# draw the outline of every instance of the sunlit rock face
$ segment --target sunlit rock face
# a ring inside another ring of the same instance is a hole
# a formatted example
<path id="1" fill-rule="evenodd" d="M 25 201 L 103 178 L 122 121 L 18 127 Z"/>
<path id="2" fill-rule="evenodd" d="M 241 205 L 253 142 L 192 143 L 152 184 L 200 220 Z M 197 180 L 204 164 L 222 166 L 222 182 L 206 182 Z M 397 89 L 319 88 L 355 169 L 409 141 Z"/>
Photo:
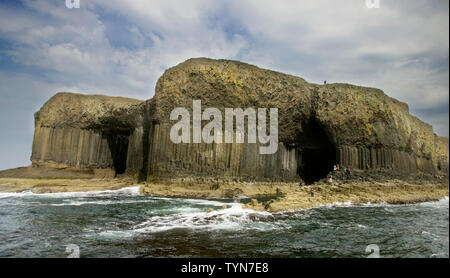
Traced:
<path id="1" fill-rule="evenodd" d="M 299 77 L 263 69 L 237 61 L 198 58 L 188 60 L 166 71 L 158 80 L 154 97 L 146 101 L 103 96 L 59 93 L 50 99 L 35 115 L 36 127 L 31 160 L 33 164 L 57 167 L 111 168 L 118 174 L 126 172 L 137 175 L 143 180 L 153 177 L 178 177 L 191 176 L 244 178 L 252 180 L 297 180 L 301 177 L 308 182 L 316 181 L 326 175 L 334 164 L 361 170 L 383 170 L 405 175 L 421 172 L 448 172 L 448 137 L 440 137 L 434 134 L 431 126 L 410 115 L 406 104 L 389 97 L 379 90 L 346 84 L 317 85 L 309 83 Z M 225 114 L 225 108 L 278 108 L 278 148 L 274 154 L 260 154 L 259 149 L 262 143 L 186 143 L 174 144 L 170 139 L 170 129 L 177 122 L 169 119 L 174 108 L 184 107 L 192 114 L 193 100 L 201 100 L 202 109 L 213 107 Z"/>

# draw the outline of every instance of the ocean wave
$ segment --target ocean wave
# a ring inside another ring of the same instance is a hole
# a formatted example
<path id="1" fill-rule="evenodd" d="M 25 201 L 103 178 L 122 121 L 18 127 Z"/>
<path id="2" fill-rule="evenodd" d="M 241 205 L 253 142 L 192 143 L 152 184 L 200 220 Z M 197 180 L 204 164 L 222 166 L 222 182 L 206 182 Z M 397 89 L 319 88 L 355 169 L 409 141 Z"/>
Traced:
<path id="1" fill-rule="evenodd" d="M 17 192 L 11 193 L 0 193 L 0 199 L 5 198 L 15 197 L 19 197 L 30 196 L 37 195 L 28 190 L 28 191 Z"/>
<path id="2" fill-rule="evenodd" d="M 63 203 L 57 204 L 42 204 L 40 205 L 55 206 L 73 206 L 92 205 L 108 205 L 115 204 L 113 205 L 120 204 L 145 203 L 154 202 L 155 202 L 155 200 L 100 200 L 96 201 L 71 201 Z"/>
<path id="3" fill-rule="evenodd" d="M 378 203 L 373 203 L 369 202 L 365 203 L 355 204 L 350 201 L 346 201 L 348 202 L 336 202 L 329 204 L 323 204 L 318 207 L 321 208 L 337 208 L 356 207 L 379 207 L 398 206 L 396 205 L 391 205 L 384 202 Z"/>
<path id="4" fill-rule="evenodd" d="M 266 212 L 260 212 L 248 209 L 244 209 L 238 204 L 234 204 L 229 208 L 210 212 L 200 211 L 192 211 L 188 206 L 183 212 L 160 216 L 154 216 L 143 222 L 134 226 L 130 230 L 114 231 L 110 230 L 101 232 L 98 235 L 108 237 L 122 236 L 126 237 L 139 234 L 146 234 L 162 232 L 177 229 L 185 229 L 222 230 L 234 231 L 239 230 L 266 230 L 284 228 L 289 228 L 281 224 L 268 221 L 261 221 L 261 220 L 273 218 L 273 214 Z"/>
<path id="5" fill-rule="evenodd" d="M 154 214 L 165 213 L 187 213 L 196 212 L 200 212 L 204 211 L 204 208 L 185 207 L 170 207 L 172 208 L 161 209 L 154 211 Z"/>
<path id="6" fill-rule="evenodd" d="M 21 192 L 13 193 L 0 193 L 0 198 L 21 197 L 27 197 L 31 196 L 35 197 L 58 198 L 68 198 L 75 197 L 73 198 L 86 197 L 111 196 L 116 195 L 140 195 L 139 186 L 134 186 L 130 187 L 125 187 L 120 189 L 114 190 L 87 191 L 73 192 L 44 193 L 40 194 L 33 193 L 31 190 L 26 190 Z"/>
<path id="7" fill-rule="evenodd" d="M 449 198 L 450 197 L 446 196 L 445 197 L 438 201 L 425 202 L 418 204 L 421 206 L 432 207 L 436 207 L 448 206 L 449 204 Z"/>
<path id="8" fill-rule="evenodd" d="M 319 206 L 319 208 L 325 208 L 346 207 L 382 207 L 387 208 L 391 207 L 410 206 L 418 205 L 423 206 L 429 206 L 438 207 L 444 205 L 448 205 L 449 203 L 449 198 L 450 197 L 446 196 L 440 200 L 436 201 L 432 201 L 424 202 L 409 204 L 389 204 L 385 202 L 375 203 L 371 203 L 371 202 L 359 204 L 354 204 L 350 201 L 346 202 L 337 202 L 330 204 L 324 204 Z M 392 210 L 388 209 L 385 211 L 392 212 Z"/>
<path id="9" fill-rule="evenodd" d="M 178 198 L 172 197 L 174 198 L 166 197 L 155 197 L 153 196 L 149 198 L 151 198 L 155 200 L 160 200 L 169 202 L 174 203 L 179 203 L 195 205 L 208 206 L 221 207 L 224 205 L 230 206 L 231 205 L 236 205 L 240 203 L 232 203 L 228 202 L 220 201 L 216 199 L 215 200 L 201 199 L 180 198 Z"/>
<path id="10" fill-rule="evenodd" d="M 335 207 L 347 207 L 354 206 L 351 201 L 346 201 L 348 202 L 336 202 L 329 204 L 323 204 L 318 207 L 324 207 L 328 208 Z"/>

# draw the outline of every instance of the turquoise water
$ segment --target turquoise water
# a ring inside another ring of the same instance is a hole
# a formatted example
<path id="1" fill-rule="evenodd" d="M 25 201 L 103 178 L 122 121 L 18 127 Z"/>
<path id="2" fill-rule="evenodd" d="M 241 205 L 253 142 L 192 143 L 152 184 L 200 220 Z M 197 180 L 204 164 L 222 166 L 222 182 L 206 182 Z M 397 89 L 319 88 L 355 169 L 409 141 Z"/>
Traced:
<path id="1" fill-rule="evenodd" d="M 139 195 L 137 186 L 115 191 L 46 194 L 38 195 L 30 192 L 20 193 L 0 193 L 0 257 L 66 257 L 70 255 L 85 257 L 285 257 L 367 257 L 366 247 L 375 243 L 381 257 L 449 257 L 449 198 L 436 202 L 408 205 L 362 205 L 340 204 L 296 212 L 271 214 L 242 209 L 241 205 L 249 199 L 231 200 L 214 200 L 152 197 Z M 225 203 L 229 208 L 208 213 L 208 208 L 220 209 Z"/>

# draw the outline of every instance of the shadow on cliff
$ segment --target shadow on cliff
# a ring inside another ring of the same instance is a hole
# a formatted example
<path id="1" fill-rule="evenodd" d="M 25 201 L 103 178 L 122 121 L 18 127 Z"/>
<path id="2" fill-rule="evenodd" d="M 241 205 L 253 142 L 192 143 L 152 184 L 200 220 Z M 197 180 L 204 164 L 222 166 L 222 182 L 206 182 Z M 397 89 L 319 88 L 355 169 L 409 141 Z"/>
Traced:
<path id="1" fill-rule="evenodd" d="M 116 175 L 125 173 L 126 169 L 127 156 L 128 152 L 128 148 L 130 132 L 129 130 L 121 130 L 113 130 L 103 131 L 103 135 L 107 140 L 113 162 L 114 169 Z"/>
<path id="2" fill-rule="evenodd" d="M 325 177 L 333 168 L 336 163 L 336 146 L 329 138 L 324 127 L 312 116 L 309 120 L 302 125 L 302 131 L 297 136 L 296 144 L 298 147 L 298 160 L 299 162 L 297 170 L 298 175 L 308 184 L 316 182 Z"/>

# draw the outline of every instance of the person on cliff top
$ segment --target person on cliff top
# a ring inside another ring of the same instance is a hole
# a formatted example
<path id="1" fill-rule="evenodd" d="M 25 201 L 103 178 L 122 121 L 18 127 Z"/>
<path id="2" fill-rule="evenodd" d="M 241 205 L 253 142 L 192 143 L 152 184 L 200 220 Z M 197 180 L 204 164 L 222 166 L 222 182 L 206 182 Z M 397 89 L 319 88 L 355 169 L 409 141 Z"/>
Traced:
<path id="1" fill-rule="evenodd" d="M 313 196 L 314 198 L 314 190 L 311 188 L 310 193 L 312 198 Z"/>

